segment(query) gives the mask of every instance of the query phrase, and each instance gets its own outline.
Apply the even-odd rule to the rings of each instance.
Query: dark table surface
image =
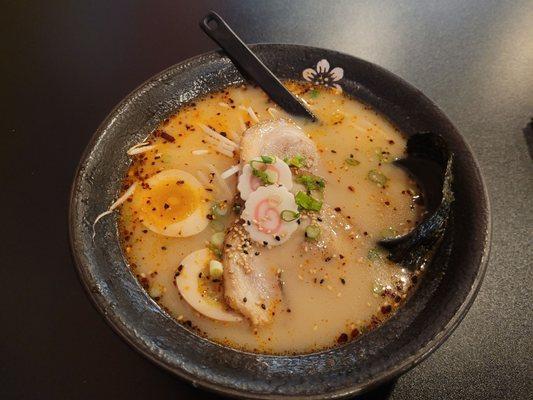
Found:
[[[199,18],[210,8],[218,10],[247,42],[299,43],[335,49],[375,62],[408,80],[439,104],[468,140],[479,160],[490,193],[493,216],[492,252],[487,276],[471,311],[449,340],[427,360],[395,381],[370,394],[370,398],[412,399],[416,398],[531,399],[533,373],[531,244],[533,173],[524,130],[533,115],[533,1],[346,1],[342,2],[306,1],[138,1],[56,2],[3,1],[1,8],[0,164],[1,204],[0,256],[2,271],[0,325],[0,399],[190,398],[215,399],[213,394],[201,392],[152,365],[118,338],[93,308],[78,281],[68,247],[67,214],[69,188],[77,162],[96,127],[120,99],[153,74],[188,57],[216,48],[198,28]]]

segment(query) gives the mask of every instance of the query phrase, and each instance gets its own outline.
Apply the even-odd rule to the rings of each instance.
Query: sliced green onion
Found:
[[[279,177],[277,172],[272,170],[266,170],[264,172],[267,178],[268,182],[273,184],[274,183],[278,181],[278,177]]]
[[[389,179],[389,178],[380,172],[374,169],[373,169],[369,171],[366,178],[375,183],[379,186],[381,187],[385,187]]]
[[[218,247],[222,247],[223,242],[225,237],[225,233],[223,232],[217,232],[212,235],[210,239],[210,243],[214,246]]]
[[[388,152],[384,152],[381,147],[377,147],[375,150],[376,155],[379,162],[383,163],[387,163],[391,160],[390,153]]]
[[[223,253],[222,255],[222,250],[218,247],[215,246],[211,244],[210,243],[207,247],[213,254],[216,258],[221,259],[222,259]]]
[[[269,174],[270,171],[262,171],[258,169],[253,169],[252,171],[253,175],[260,179],[263,184],[268,185],[275,183],[275,179],[274,181],[273,178],[272,174]]]
[[[384,255],[385,255],[383,251],[377,248],[372,248],[368,250],[367,257],[370,261],[374,262],[383,261]]]
[[[377,295],[381,295],[385,290],[385,287],[382,285],[376,282],[375,282],[372,289],[373,293]]]
[[[211,208],[211,214],[216,217],[221,217],[226,215],[228,211],[228,207],[227,206],[225,203],[215,203]]]
[[[391,227],[389,227],[384,229],[380,232],[380,236],[383,238],[393,238],[397,236],[398,236],[398,231]]]
[[[307,166],[305,157],[304,157],[300,155],[294,155],[296,156],[284,158],[284,162],[287,163],[290,167],[301,168]]]
[[[262,164],[271,163],[274,161],[274,158],[269,156],[261,156],[262,159],[265,158],[268,162],[261,161],[257,160],[253,160],[248,163],[252,169],[252,174],[261,180],[263,184],[268,185],[275,183],[277,179],[277,175],[272,171],[267,170],[267,171],[260,170],[260,169],[255,167],[254,164],[258,163]]]
[[[274,163],[275,159],[275,157],[271,156],[262,155],[260,157],[263,163],[267,164],[271,164]]]
[[[224,268],[222,263],[220,261],[216,260],[211,260],[209,264],[209,276],[213,279],[218,279],[222,277]]]
[[[320,235],[321,231],[320,227],[314,224],[310,224],[312,225],[307,226],[305,230],[305,237],[310,240],[316,240]]]
[[[286,222],[291,222],[300,218],[300,214],[301,213],[290,210],[283,210],[280,215],[282,220]]]
[[[225,227],[224,223],[218,220],[214,220],[210,222],[210,226],[215,232],[219,232],[224,231]]]
[[[320,92],[319,91],[318,89],[314,88],[308,93],[310,93],[310,97],[312,98],[316,98],[318,97]]]
[[[236,214],[240,214],[242,210],[242,208],[241,204],[235,203],[232,208],[233,210]]]
[[[301,209],[312,211],[320,211],[321,208],[323,203],[322,202],[305,193],[301,191],[299,191],[295,197],[295,201],[296,203],[299,207]]]
[[[304,174],[296,177],[296,182],[297,182],[303,185],[307,190],[309,192],[313,190],[319,190],[319,191],[323,190],[325,186],[325,182],[323,178],[310,174]]]
[[[356,166],[360,164],[360,162],[354,158],[350,157],[349,157],[345,159],[345,163],[351,166]]]

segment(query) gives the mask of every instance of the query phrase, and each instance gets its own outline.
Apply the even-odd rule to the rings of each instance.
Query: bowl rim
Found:
[[[172,367],[156,356],[131,335],[126,326],[113,318],[106,308],[101,294],[93,292],[87,279],[85,267],[76,249],[75,232],[75,204],[77,200],[76,190],[82,178],[82,171],[95,144],[100,138],[104,129],[112,119],[114,115],[130,101],[168,73],[185,64],[216,55],[227,56],[219,49],[202,53],[178,62],[153,75],[127,94],[122,99],[107,115],[94,132],[80,157],[70,190],[68,216],[70,249],[74,260],[78,276],[92,304],[112,329],[137,352],[147,358],[156,365],[190,383],[194,387],[200,387],[211,392],[235,398],[258,399],[288,399],[301,398],[301,395],[281,394],[263,394],[246,392],[201,378],[180,368]],[[322,394],[306,395],[306,399],[336,399],[356,395],[372,389],[404,373],[421,362],[446,341],[466,315],[478,293],[487,270],[491,247],[492,227],[492,215],[488,190],[477,159],[466,139],[446,116],[446,118],[459,134],[462,143],[477,171],[485,201],[483,206],[486,211],[486,227],[482,243],[483,248],[475,277],[464,300],[441,330],[415,352],[404,358],[392,367],[379,372],[366,381],[349,387],[326,392]],[[416,92],[429,104],[445,115],[435,103],[417,88],[394,73],[374,63],[346,53],[319,47],[288,43],[261,42],[248,45],[253,49],[257,47],[279,47],[287,49],[294,48],[325,51],[332,56],[340,56],[366,63],[371,68],[391,75],[403,85]]]

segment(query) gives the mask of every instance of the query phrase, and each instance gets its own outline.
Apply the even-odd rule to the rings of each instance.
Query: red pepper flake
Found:
[[[348,340],[348,335],[345,333],[343,333],[338,337],[337,342],[339,344],[346,343]]]
[[[333,209],[337,212],[340,212],[341,210],[341,208],[340,207],[336,207]]]
[[[376,316],[374,315],[372,315],[371,319],[370,328],[374,328],[378,326],[382,321]]]
[[[169,142],[174,142],[175,140],[175,138],[171,135],[164,131],[159,131],[159,132],[158,136],[162,137],[165,140]]]
[[[390,202],[389,201],[385,201],[384,204],[388,206],[390,205]]]
[[[348,189],[352,192],[356,191],[355,190],[353,186],[348,186]]]
[[[381,311],[383,314],[387,314],[391,312],[392,308],[392,306],[390,305],[386,305],[381,307]]]
[[[389,140],[388,143],[392,145],[396,143],[392,140]]]
[[[359,330],[356,328],[352,330],[351,333],[351,337],[354,338],[358,337],[360,334]]]
[[[142,287],[147,290],[149,289],[149,282],[148,278],[137,275],[138,279],[141,284]]]

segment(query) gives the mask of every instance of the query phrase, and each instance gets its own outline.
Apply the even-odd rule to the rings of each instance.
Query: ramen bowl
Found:
[[[250,47],[280,79],[300,80],[317,75],[301,74],[322,60],[345,70],[342,79],[337,82],[347,94],[373,107],[408,136],[425,130],[440,134],[454,155],[454,203],[451,217],[442,242],[426,270],[417,289],[399,311],[383,325],[358,339],[339,347],[303,355],[283,356],[258,354],[241,351],[212,342],[172,319],[142,288],[126,262],[119,239],[117,215],[100,220],[97,235],[93,237],[93,222],[117,197],[130,162],[125,151],[143,139],[182,105],[201,96],[244,81],[240,73],[222,52],[213,52],[190,59],[168,69],[147,81],[125,98],[110,114],[97,130],[82,157],[73,183],[70,205],[70,234],[72,251],[80,278],[95,306],[115,331],[135,349],[161,367],[199,387],[233,397],[274,399],[293,398],[325,399],[346,397],[366,391],[404,372],[421,361],[446,340],[466,314],[478,291],[486,268],[490,242],[490,214],[487,192],[476,161],[469,147],[453,125],[431,100],[400,78],[378,66],[354,57],[329,50],[295,45],[264,44]]]

